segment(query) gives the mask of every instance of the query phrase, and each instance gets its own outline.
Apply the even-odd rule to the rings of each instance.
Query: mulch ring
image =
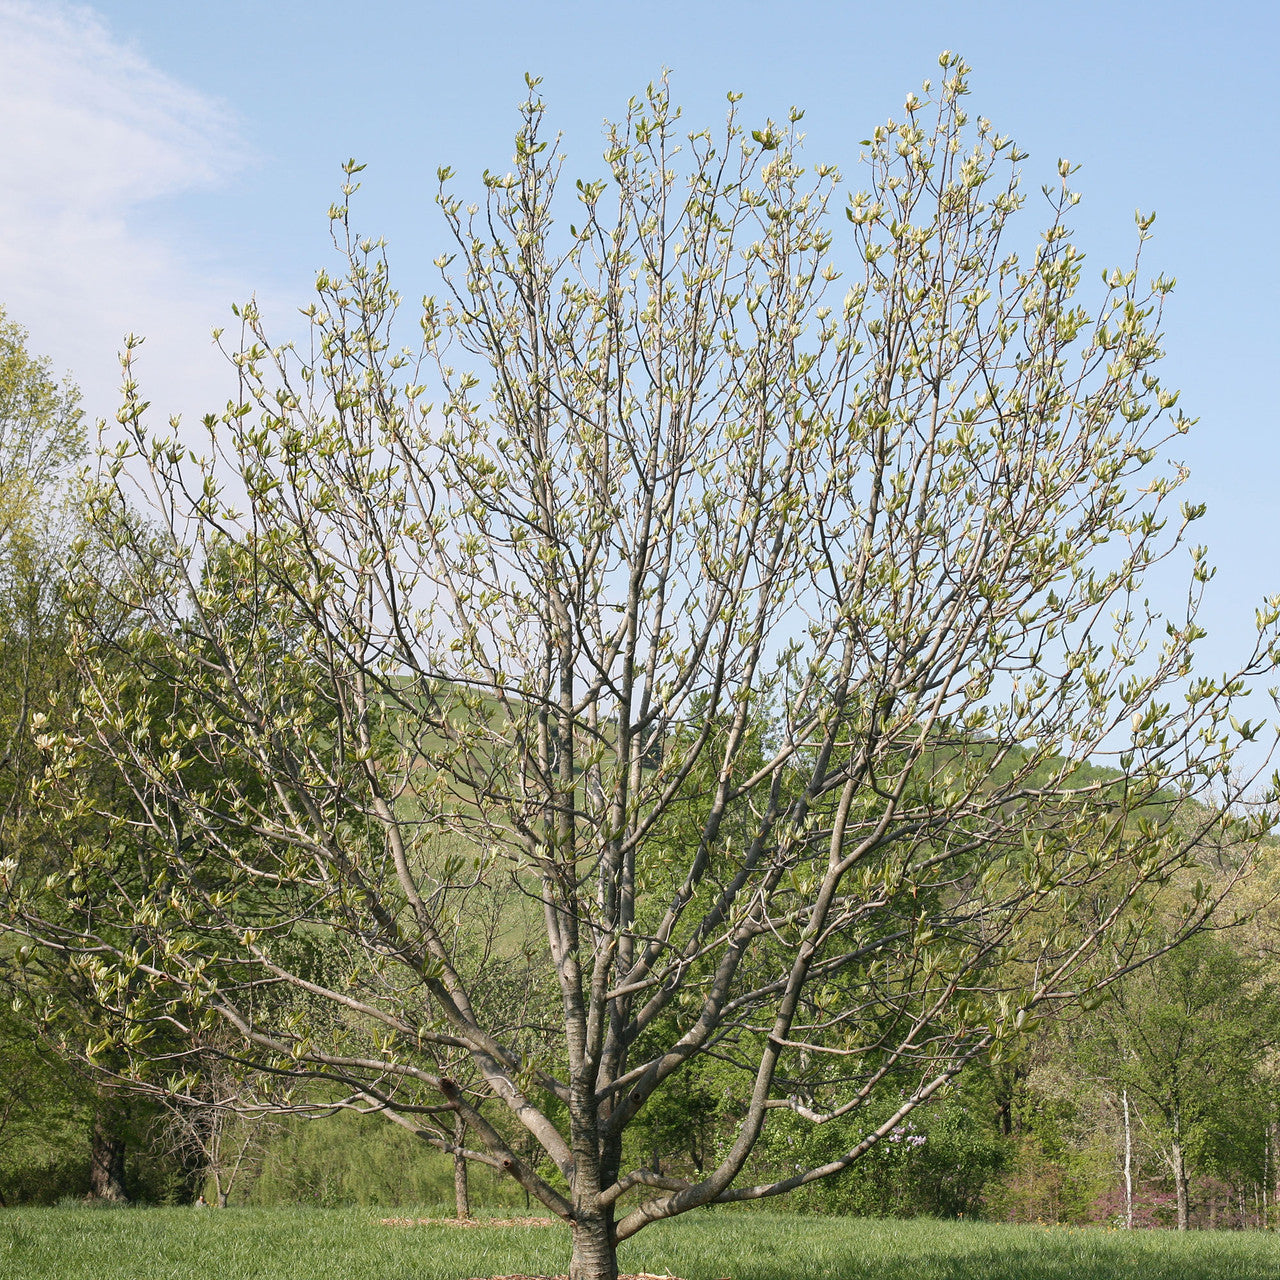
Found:
[[[530,1217],[469,1219],[447,1218],[423,1218],[395,1217],[379,1219],[381,1225],[401,1227],[426,1226],[440,1226],[458,1228],[522,1227],[549,1227],[555,1225],[555,1220],[548,1217]]]

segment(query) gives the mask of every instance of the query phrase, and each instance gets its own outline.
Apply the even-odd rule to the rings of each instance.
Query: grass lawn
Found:
[[[19,1209],[0,1210],[0,1276],[7,1280],[453,1280],[508,1272],[555,1273],[567,1264],[567,1239],[559,1228],[516,1227],[466,1230],[435,1226],[383,1227],[377,1218],[393,1211],[296,1209]],[[648,1230],[622,1248],[624,1269],[676,1274],[689,1280],[807,1280],[811,1277],[857,1280],[1274,1280],[1280,1276],[1280,1239],[1268,1233],[1115,1232],[1096,1229],[1041,1228],[929,1221],[878,1221],[775,1215],[730,1210],[694,1214]]]

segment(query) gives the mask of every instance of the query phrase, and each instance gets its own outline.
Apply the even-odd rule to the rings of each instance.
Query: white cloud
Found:
[[[148,202],[218,185],[228,179],[247,159],[235,119],[223,105],[176,82],[115,37],[92,9],[51,0],[0,0],[0,294],[0,305],[31,331],[31,346],[79,380],[91,415],[111,417],[117,404],[118,352],[126,331],[147,336],[142,372],[145,392],[160,412],[195,412],[215,407],[225,398],[230,381],[225,363],[210,345],[209,330],[226,320],[229,303],[244,292],[226,273],[220,277],[163,231],[163,218],[149,217]]]

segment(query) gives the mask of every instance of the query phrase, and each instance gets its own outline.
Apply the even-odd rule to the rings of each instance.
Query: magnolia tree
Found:
[[[1174,502],[1183,474],[1160,450],[1190,426],[1155,374],[1165,281],[1112,270],[1090,306],[1077,297],[1084,262],[1067,229],[1070,167],[1046,194],[1046,231],[1017,244],[1020,152],[964,108],[966,66],[944,54],[942,79],[861,145],[860,180],[847,196],[834,167],[802,168],[798,116],[751,131],[732,100],[724,129],[686,133],[660,85],[608,129],[602,169],[568,189],[532,85],[509,174],[485,174],[483,197],[468,205],[442,170],[440,204],[454,243],[415,350],[400,348],[383,247],[352,235],[346,202],[333,212],[344,272],[319,275],[308,344],[272,346],[251,306],[236,351],[240,398],[208,426],[207,452],[150,429],[133,379],[90,504],[99,562],[91,594],[133,620],[125,637],[83,622],[84,705],[78,734],[49,740],[49,787],[72,805],[84,760],[108,758],[131,793],[63,863],[38,893],[10,863],[11,906],[27,932],[83,973],[112,1017],[87,1052],[169,1089],[192,1088],[173,1035],[238,1035],[237,1055],[311,1101],[377,1111],[445,1151],[504,1170],[570,1228],[574,1280],[613,1280],[617,1246],[649,1224],[706,1205],[771,1197],[847,1169],[979,1057],[1000,1054],[1043,1009],[1089,996],[1144,956],[1144,918],[1208,839],[1256,840],[1266,824],[1240,816],[1233,699],[1276,658],[1274,601],[1238,674],[1205,679],[1191,665],[1206,559],[1191,548],[1186,612],[1159,617],[1141,596],[1144,573],[1177,549],[1197,511]],[[628,1140],[628,1126],[712,1062],[727,1121],[719,1146],[689,1179],[656,1172]],[[841,1120],[858,1138],[821,1167],[767,1167],[761,1137],[781,1112],[789,1124]],[[1183,928],[1195,928],[1208,902],[1190,894]]]

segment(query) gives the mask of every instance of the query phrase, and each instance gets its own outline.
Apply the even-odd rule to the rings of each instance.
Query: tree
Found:
[[[88,1145],[86,1091],[74,1072],[52,1058],[34,1034],[32,1020],[20,1016],[5,1004],[0,1013],[0,1208],[19,1199],[53,1201],[64,1193],[82,1190]]]
[[[31,805],[31,784],[41,768],[40,738],[56,726],[74,698],[75,672],[67,652],[71,626],[63,590],[67,552],[74,524],[70,482],[73,468],[83,460],[85,435],[78,390],[69,380],[57,381],[48,360],[30,354],[26,331],[0,311],[0,859],[24,851],[26,868],[37,874],[48,846],[46,817]],[[30,1016],[6,1015],[8,1034],[0,1038],[0,1072],[20,1086],[0,1106],[6,1118],[23,1117],[32,1135],[42,1133],[51,1149],[74,1128],[67,1117],[85,1102],[78,1089],[51,1067],[32,1042],[38,1031]],[[13,996],[10,961],[17,941],[0,927],[0,990],[7,1004]],[[93,1174],[106,1173],[101,1144],[104,1127],[95,1124],[90,1164]]]
[[[268,1141],[280,1129],[276,1118],[281,1108],[275,1093],[276,1080],[247,1079],[235,1069],[234,1047],[230,1052],[208,1055],[194,1074],[193,1087],[180,1095],[168,1094],[153,1131],[156,1144],[192,1171],[199,1184],[211,1183],[217,1207],[225,1208],[238,1180],[260,1164]]]
[[[1193,674],[1206,555],[1193,548],[1187,612],[1166,621],[1141,598],[1143,574],[1182,545],[1195,509],[1170,512],[1183,472],[1156,459],[1190,424],[1154,372],[1166,279],[1141,287],[1138,266],[1110,272],[1093,311],[1076,298],[1084,264],[1064,221],[1075,200],[1064,161],[1038,243],[1016,246],[1021,152],[964,109],[967,67],[944,54],[943,80],[863,144],[868,186],[833,220],[838,171],[800,167],[799,116],[748,131],[732,98],[726,130],[687,135],[660,84],[608,130],[603,175],[576,183],[576,211],[562,212],[561,161],[532,86],[509,175],[486,174],[484,206],[464,204],[443,170],[440,203],[454,239],[443,299],[426,301],[420,349],[400,350],[384,248],[350,231],[354,162],[334,217],[344,274],[320,274],[309,349],[270,345],[254,307],[241,309],[240,400],[208,426],[207,455],[149,426],[134,378],[88,512],[111,564],[94,582],[134,624],[122,637],[83,617],[84,720],[50,764],[50,782],[73,804],[82,760],[107,758],[132,790],[132,816],[99,815],[116,837],[68,849],[61,877],[75,920],[47,921],[18,888],[13,910],[29,934],[79,967],[125,1030],[95,1049],[146,1062],[152,1029],[233,1027],[253,1062],[343,1106],[376,1110],[451,1154],[461,1119],[472,1159],[506,1171],[571,1229],[573,1280],[614,1278],[617,1245],[650,1223],[705,1205],[770,1197],[848,1169],[974,1062],[1001,1053],[1040,1012],[1093,992],[1145,956],[1143,905],[1223,829],[1247,845],[1267,823],[1235,812],[1234,745],[1259,731],[1231,720],[1233,699],[1274,662],[1280,601],[1266,603],[1253,655],[1221,681]],[[634,1122],[708,1060],[725,1076],[731,1134],[690,1179],[654,1171],[625,1139]],[[760,1171],[750,1157],[778,1113],[811,1123],[862,1118],[856,1141],[815,1166]],[[478,899],[498,886],[515,898],[495,960],[523,977],[515,1004],[466,963]],[[480,1109],[448,1063],[463,1062],[493,1102]],[[840,227],[857,276],[845,282],[834,255]],[[1185,932],[1212,904],[1188,903]],[[1121,958],[1099,976],[1102,943]]]
[[[1257,1146],[1259,1156],[1270,1117],[1258,1074],[1274,1044],[1276,1029],[1275,991],[1263,980],[1259,964],[1239,954],[1223,939],[1202,933],[1117,985],[1113,997],[1077,1029],[1079,1058],[1145,1111],[1153,1141],[1166,1163],[1174,1184],[1178,1230],[1190,1227],[1190,1183],[1194,1163],[1211,1166],[1230,1176],[1248,1167],[1250,1182],[1261,1186],[1262,1163],[1250,1148]]]
[[[27,352],[27,333],[0,310],[0,664],[4,677],[0,700],[0,789],[4,808],[0,818],[0,847],[14,839],[13,830],[20,825],[32,755],[30,720],[35,713],[43,717],[72,672],[66,657],[67,622],[58,583],[69,537],[67,487],[71,469],[82,458],[85,440],[78,390],[69,382],[56,383],[48,361]]]

